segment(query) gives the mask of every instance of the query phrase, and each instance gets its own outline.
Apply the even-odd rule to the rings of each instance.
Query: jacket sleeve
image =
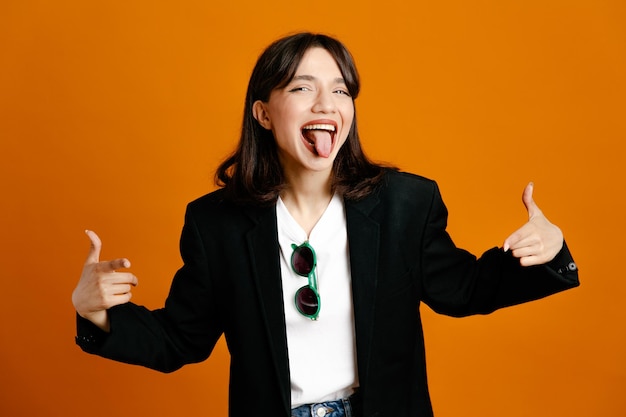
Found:
[[[493,248],[487,251],[478,259],[467,251],[457,248],[446,231],[447,221],[447,211],[436,184],[423,235],[421,265],[423,288],[423,301],[438,313],[454,316],[465,316],[475,314],[487,314],[497,309],[538,299],[579,285],[578,276],[578,269],[565,242],[562,249],[552,261],[545,265],[522,267],[517,259],[512,256],[510,252],[505,253],[501,248]]]
[[[188,363],[198,362],[207,358],[222,333],[222,329],[215,304],[213,299],[215,295],[212,287],[206,253],[191,212],[188,208],[180,241],[180,249],[184,264],[175,275],[164,308],[152,311],[132,303],[116,306],[108,310],[111,327],[110,333],[104,332],[88,321],[78,316],[76,342],[84,351],[122,362],[140,365],[164,372],[171,372]]]

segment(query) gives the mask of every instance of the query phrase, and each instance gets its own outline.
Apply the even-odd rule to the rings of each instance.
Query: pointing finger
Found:
[[[513,233],[508,237],[505,240],[503,244],[503,251],[506,252],[510,249],[512,248],[516,248],[518,246],[518,242],[522,239],[523,239],[524,233],[524,226]]]
[[[506,239],[503,244],[504,253],[511,249],[518,249],[521,247],[534,243],[533,233],[534,227],[528,222],[514,232],[508,237]]]
[[[125,258],[119,258],[110,261],[106,261],[100,262],[96,265],[96,270],[100,272],[113,272],[119,269],[125,268],[129,268],[131,265],[129,260]]]

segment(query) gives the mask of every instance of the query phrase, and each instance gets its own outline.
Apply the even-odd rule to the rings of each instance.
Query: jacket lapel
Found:
[[[258,209],[251,209],[247,212],[256,225],[247,235],[248,251],[253,267],[255,283],[263,321],[266,326],[267,334],[273,356],[274,364],[280,386],[281,394],[286,410],[289,410],[291,401],[289,367],[287,353],[287,345],[282,286],[279,256],[279,247],[277,233],[276,211],[275,206]]]
[[[375,194],[357,202],[346,202],[346,214],[353,296],[358,369],[359,378],[361,387],[367,386],[367,382],[372,339],[372,325],[374,318],[375,297],[377,284],[377,276],[379,249],[379,224],[369,216],[372,210],[378,205],[379,201]]]

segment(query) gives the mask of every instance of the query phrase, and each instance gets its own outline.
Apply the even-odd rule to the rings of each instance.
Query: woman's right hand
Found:
[[[130,272],[115,272],[119,269],[131,267],[128,259],[124,258],[100,262],[99,258],[102,244],[100,239],[96,233],[88,230],[86,232],[92,244],[79,281],[72,295],[72,302],[78,314],[82,317],[90,321],[105,331],[109,331],[110,327],[107,310],[113,306],[126,303],[130,300],[132,295],[131,290],[138,282],[137,278]]]

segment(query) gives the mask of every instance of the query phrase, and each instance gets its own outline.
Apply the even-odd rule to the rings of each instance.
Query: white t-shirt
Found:
[[[314,321],[300,314],[296,308],[294,298],[297,290],[308,283],[308,279],[297,274],[291,268],[292,244],[300,245],[308,239],[306,233],[290,214],[280,197],[277,203],[277,218],[282,280],[291,382],[291,392],[292,408],[304,404],[336,400],[351,395],[358,384],[351,281],[345,212],[342,198],[336,194],[308,237],[309,244],[317,254],[317,281],[321,307],[318,320]]]

